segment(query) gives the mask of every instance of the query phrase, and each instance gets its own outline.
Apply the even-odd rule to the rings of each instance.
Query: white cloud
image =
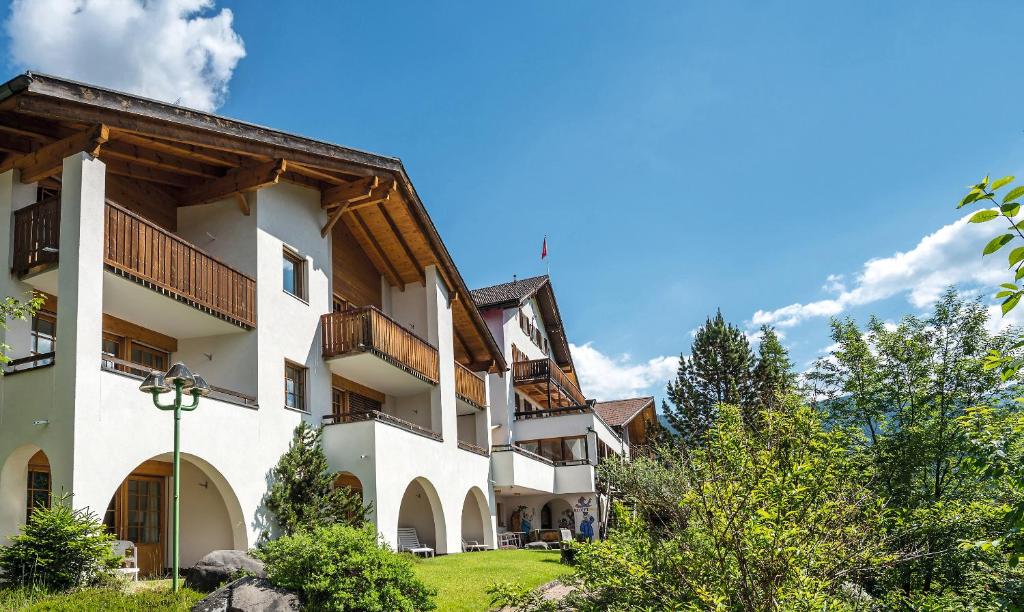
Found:
[[[207,111],[213,110],[223,103],[234,68],[245,53],[243,41],[232,28],[233,13],[227,8],[214,13],[214,0],[14,0],[5,28],[10,40],[11,63],[20,68],[32,69]]]
[[[958,284],[982,285],[986,293],[1007,279],[1006,256],[1003,252],[982,258],[981,248],[1003,228],[994,223],[968,224],[965,216],[959,220],[943,227],[922,239],[912,250],[867,261],[850,289],[842,282],[842,276],[830,275],[826,281],[826,289],[836,293],[835,297],[807,303],[795,303],[775,310],[755,312],[750,322],[753,327],[766,323],[781,327],[792,327],[809,318],[838,315],[850,307],[868,304],[899,295],[905,295],[909,303],[918,309],[930,306],[947,286]]]
[[[669,380],[675,375],[679,360],[677,356],[661,356],[650,359],[645,362],[634,362],[629,354],[610,356],[603,353],[590,342],[581,345],[569,344],[584,393],[589,397],[604,401],[661,393]]]

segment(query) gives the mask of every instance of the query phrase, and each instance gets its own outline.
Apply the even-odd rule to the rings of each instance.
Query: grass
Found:
[[[487,590],[492,583],[501,581],[516,582],[531,589],[568,574],[572,570],[559,562],[559,551],[517,550],[493,550],[444,556],[431,559],[416,559],[414,566],[417,575],[428,585],[437,590],[436,602],[441,611],[484,611],[490,609],[490,600]]]
[[[125,591],[109,588],[89,588],[69,593],[49,595],[18,590],[0,590],[0,610],[35,612],[49,611],[60,612],[91,612],[99,610],[117,612],[173,612],[189,610],[204,595],[185,588],[177,595],[170,593],[170,580],[156,580],[131,583]]]

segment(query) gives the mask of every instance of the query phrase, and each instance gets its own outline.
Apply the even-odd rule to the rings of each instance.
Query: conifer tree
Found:
[[[335,524],[359,525],[364,522],[368,509],[364,506],[361,494],[345,486],[335,487],[334,482],[338,474],[330,472],[322,446],[322,429],[311,427],[304,420],[295,428],[289,448],[279,460],[272,472],[272,483],[265,500],[266,507],[273,515],[282,535],[291,535],[300,530]]]
[[[778,336],[772,327],[766,325],[761,328],[762,334],[759,349],[757,363],[753,371],[753,378],[760,406],[767,409],[773,409],[783,404],[780,398],[796,390],[796,376],[793,371],[793,365],[788,356],[788,352],[781,343]]]
[[[740,406],[746,422],[751,425],[756,414],[757,395],[753,378],[754,356],[746,336],[737,326],[727,323],[719,310],[713,319],[709,318],[695,335],[689,358],[681,355],[676,380],[669,383],[667,393],[670,404],[665,413],[670,423],[685,444],[699,444],[715,419],[718,404],[726,403]]]

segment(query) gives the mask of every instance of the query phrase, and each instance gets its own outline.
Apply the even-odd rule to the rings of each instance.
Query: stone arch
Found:
[[[28,491],[30,466],[34,464],[41,472],[44,468],[49,475],[49,458],[41,447],[31,444],[25,444],[12,451],[0,468],[0,545],[6,544],[7,537],[15,535],[26,520],[29,506]],[[52,480],[48,476],[46,484],[50,488]]]
[[[416,529],[421,543],[425,546],[433,548],[438,555],[447,553],[447,538],[446,525],[441,501],[433,484],[424,477],[417,477],[410,482],[403,495],[398,513],[398,527],[411,527]]]
[[[169,558],[172,533],[171,527],[173,502],[172,455],[166,452],[143,461],[127,472],[117,484],[113,486],[102,516],[105,524],[121,539],[131,540],[137,544],[143,573],[160,571]],[[225,549],[246,550],[249,544],[244,515],[234,489],[221,472],[208,461],[191,453],[182,453],[180,493],[181,523],[181,567],[188,568],[212,550]],[[144,516],[142,522],[134,517]]]
[[[468,541],[475,541],[490,547],[494,547],[494,538],[489,507],[487,499],[479,488],[474,485],[467,493],[463,503],[461,519],[461,527],[462,539]]]

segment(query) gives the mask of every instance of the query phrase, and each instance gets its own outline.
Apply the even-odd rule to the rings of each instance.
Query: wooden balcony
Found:
[[[513,363],[513,381],[517,389],[529,396],[533,400],[548,410],[586,405],[586,398],[567,375],[550,359],[539,359]]]
[[[43,270],[57,264],[58,258],[60,215],[59,198],[52,197],[15,211],[14,218],[12,272],[21,277]]]
[[[338,313],[331,313],[321,316],[323,357],[330,362],[332,371],[351,380],[386,393],[398,395],[414,393],[423,387],[405,384],[402,379],[380,367],[381,363],[400,370],[426,384],[433,385],[439,382],[439,358],[437,349],[374,307],[369,306]],[[357,359],[369,355],[369,360]]]
[[[456,361],[455,364],[455,385],[457,397],[474,407],[478,409],[483,409],[486,405],[487,401],[486,396],[486,385],[484,380],[469,369]]]
[[[253,279],[230,267],[174,234],[115,204],[107,203],[105,208],[104,267],[109,271],[216,317],[245,328],[253,328],[256,322],[256,284]],[[14,227],[12,271],[21,278],[58,265],[60,216],[59,199],[51,198],[16,211],[14,215]]]

